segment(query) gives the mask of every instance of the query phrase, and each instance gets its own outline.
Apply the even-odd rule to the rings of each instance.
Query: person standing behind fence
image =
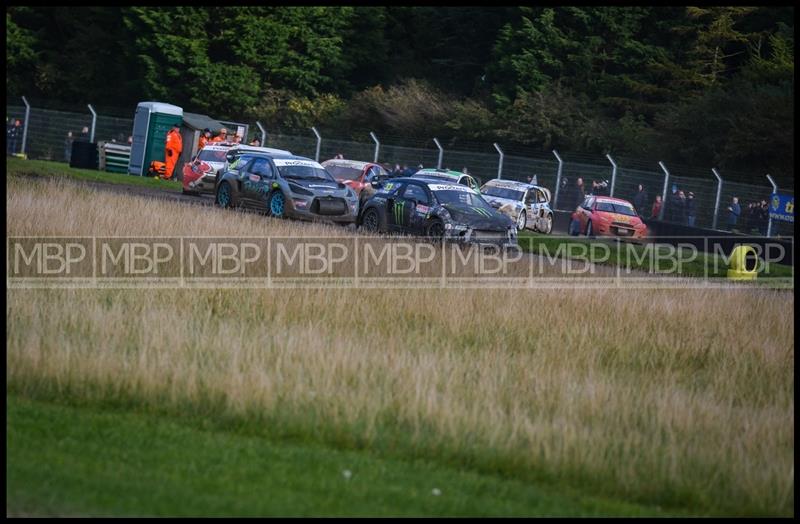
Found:
[[[647,194],[642,184],[639,184],[637,193],[634,197],[633,202],[634,207],[638,215],[644,216],[646,210]]]
[[[22,132],[21,121],[18,119],[12,119],[7,129],[7,154],[12,155],[16,154],[17,148],[17,144],[18,140],[22,138]]]
[[[689,191],[687,197],[685,204],[686,214],[686,225],[690,227],[694,227],[696,214],[696,210],[694,196],[693,192]]]
[[[72,145],[74,141],[73,133],[72,131],[68,131],[65,141],[65,148],[64,152],[66,161],[68,164],[71,160],[71,153]]]
[[[180,125],[175,122],[166,137],[165,154],[166,171],[163,179],[170,180],[172,177],[175,165],[182,151],[182,137],[180,131]]]
[[[736,228],[738,219],[741,213],[741,209],[738,201],[738,197],[733,196],[731,205],[727,207],[728,215],[728,219],[727,221],[729,230],[733,230]]]
[[[205,128],[202,133],[198,141],[198,151],[203,149],[211,140],[211,131],[209,128]]]
[[[227,141],[227,137],[228,131],[224,126],[223,128],[221,128],[218,136],[214,137],[211,141],[213,143],[223,142]]]
[[[653,220],[659,220],[659,215],[661,211],[662,205],[662,200],[660,195],[656,195],[652,208],[650,219]]]
[[[576,207],[580,206],[583,202],[585,198],[585,194],[583,178],[578,177],[576,183],[573,190],[574,192],[572,196],[574,206]]]

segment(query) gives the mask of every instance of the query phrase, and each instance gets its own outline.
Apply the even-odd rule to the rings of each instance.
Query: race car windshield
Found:
[[[342,166],[328,165],[326,169],[334,178],[342,180],[355,180],[359,178],[362,172],[360,169]]]
[[[281,175],[285,178],[322,180],[336,182],[333,178],[326,170],[315,167],[303,165],[291,165],[289,166],[279,166],[278,169]]]
[[[469,206],[484,208],[490,210],[492,210],[491,206],[479,195],[468,191],[444,190],[434,190],[434,194],[441,205],[452,204],[465,204]]]
[[[629,216],[637,216],[635,210],[630,206],[626,204],[615,203],[607,202],[598,202],[596,208],[597,211],[609,212],[616,213]]]
[[[226,160],[227,150],[205,150],[205,149],[200,152],[198,156],[198,160],[209,162],[215,162],[224,163]]]
[[[485,186],[481,189],[482,195],[500,198],[518,201],[523,199],[524,192],[509,188],[505,188],[494,186]]]

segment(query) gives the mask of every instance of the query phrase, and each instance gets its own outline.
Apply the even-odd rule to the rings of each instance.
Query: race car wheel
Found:
[[[586,231],[586,236],[588,237],[592,237],[593,235],[592,227],[592,223],[590,220],[587,224]]]
[[[362,226],[366,231],[375,232],[379,232],[381,228],[380,225],[380,219],[378,211],[374,207],[366,210],[364,213],[362,220]]]
[[[543,230],[541,232],[545,234],[550,234],[552,230],[553,222],[553,220],[552,215],[547,215],[545,218],[545,226]]]
[[[444,223],[439,219],[435,219],[427,226],[426,231],[426,236],[433,238],[443,238],[445,231]]]
[[[527,224],[527,220],[526,211],[522,210],[519,214],[517,221],[517,227],[520,231],[524,230]]]
[[[217,190],[216,198],[216,202],[219,207],[224,208],[228,208],[232,206],[231,187],[227,182],[222,182],[219,186]]]
[[[281,191],[275,191],[271,196],[269,202],[269,209],[271,216],[278,218],[283,218],[285,211],[285,198]]]

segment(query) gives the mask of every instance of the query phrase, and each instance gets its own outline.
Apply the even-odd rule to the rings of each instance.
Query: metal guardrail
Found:
[[[106,142],[102,141],[98,143],[99,163],[99,169],[102,171],[127,174],[128,170],[128,166],[130,161],[131,147],[126,145],[122,145],[114,142]]]

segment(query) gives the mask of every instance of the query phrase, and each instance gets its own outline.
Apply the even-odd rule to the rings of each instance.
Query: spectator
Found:
[[[241,142],[241,137],[239,134],[235,134],[233,138],[233,143],[238,144],[242,143]]]
[[[759,207],[758,208],[758,225],[759,233],[766,236],[768,227],[769,219],[769,206],[767,200],[762,199]]]
[[[686,224],[690,227],[694,227],[695,221],[696,212],[694,196],[693,192],[689,191],[687,197],[685,204],[686,216]]]
[[[583,202],[585,198],[584,184],[583,179],[579,177],[576,181],[571,197],[573,198],[573,202],[575,206],[580,206]]]
[[[416,171],[412,168],[410,167],[406,164],[404,164],[403,167],[403,171],[402,176],[409,177],[411,177]]]
[[[662,199],[660,195],[656,195],[652,208],[650,219],[654,220],[658,220],[659,218],[662,206]]]
[[[80,137],[80,141],[84,141],[89,142],[90,138],[89,132],[89,128],[88,126],[84,126],[81,131]]]
[[[12,120],[7,127],[7,154],[12,155],[17,152],[17,143],[22,137],[23,131],[20,119],[12,119]]]
[[[463,167],[462,169],[462,173],[467,174],[469,174],[467,168],[468,167]]]
[[[212,139],[212,134],[210,128],[205,128],[202,133],[198,141],[198,150],[202,150]]]
[[[676,223],[676,222],[683,223],[681,219],[682,211],[682,204],[677,185],[673,184],[672,191],[664,205],[666,206],[664,217],[665,221]]]
[[[729,230],[733,231],[737,225],[738,219],[741,213],[741,209],[738,201],[738,197],[732,197],[732,202],[730,206],[728,206],[727,211],[729,212],[727,221]]]
[[[335,157],[335,159],[344,159],[344,157],[342,153],[338,153]]]
[[[747,206],[741,216],[741,229],[747,233],[751,232],[752,228],[756,226],[756,204],[752,202],[747,205]]]
[[[403,171],[400,165],[399,164],[395,164],[394,168],[391,173],[392,178],[393,177],[397,177],[402,176]]]
[[[527,179],[529,184],[534,185],[538,185],[537,175],[535,174],[533,175],[528,177]]]
[[[571,219],[568,230],[568,234],[571,236],[578,236],[580,233],[580,222],[577,218],[582,211],[579,205],[575,210],[571,216]]]
[[[64,151],[65,155],[65,159],[67,163],[71,162],[71,152],[72,146],[74,139],[72,131],[68,131],[65,141],[65,149]]]
[[[249,145],[251,146],[260,147],[261,145],[260,139],[257,137],[253,137],[255,138],[251,141]]]
[[[677,206],[675,218],[676,218],[676,222],[682,225],[686,225],[686,196],[683,190],[679,190],[677,194]]]
[[[634,207],[638,215],[644,216],[645,208],[647,200],[647,194],[642,184],[639,184],[637,193],[634,197],[633,202]]]
[[[133,136],[131,135],[129,135],[127,141],[128,145],[131,146],[132,146],[133,142]]]
[[[212,143],[216,143],[223,142],[227,141],[228,135],[228,130],[224,127],[223,126],[220,130],[219,134],[211,140]]]

